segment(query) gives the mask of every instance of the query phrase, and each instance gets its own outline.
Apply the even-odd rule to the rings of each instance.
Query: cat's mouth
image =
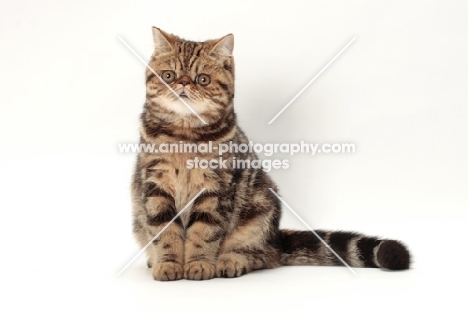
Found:
[[[179,95],[179,97],[184,98],[188,98],[188,95],[184,92],[186,91],[182,91]]]

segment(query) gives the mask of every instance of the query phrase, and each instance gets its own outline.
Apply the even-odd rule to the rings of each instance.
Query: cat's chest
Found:
[[[208,177],[212,174],[211,169],[191,168],[187,167],[185,160],[191,160],[183,158],[176,161],[174,161],[173,184],[174,185],[175,201],[176,208],[178,212],[185,208],[184,212],[180,216],[185,227],[189,221],[190,210],[193,208],[193,202],[195,197],[208,189],[205,188],[214,188]]]
[[[216,156],[212,154],[176,153],[169,154],[160,154],[145,158],[144,162],[156,164],[149,166],[145,172],[146,182],[153,182],[173,196],[175,200],[175,205],[178,213],[185,208],[184,212],[180,215],[182,222],[186,225],[188,222],[188,216],[193,206],[193,200],[197,195],[207,191],[219,191],[219,182],[217,173],[210,167],[201,168],[194,165],[194,161],[207,160],[213,159]]]
[[[175,200],[176,206],[178,211],[185,207],[197,194],[202,189],[205,182],[205,173],[203,169],[193,169],[189,168],[185,165],[181,165],[180,163],[176,162],[174,165],[174,170],[171,181],[173,184],[175,195]]]

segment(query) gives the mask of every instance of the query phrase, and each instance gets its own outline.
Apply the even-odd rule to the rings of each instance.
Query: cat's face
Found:
[[[213,40],[202,42],[195,42],[187,41],[166,33],[157,28],[153,28],[153,36],[155,44],[155,49],[150,64],[152,70],[148,69],[146,73],[147,81],[147,104],[149,112],[156,113],[166,121],[175,122],[182,119],[189,120],[191,124],[198,124],[199,118],[185,105],[187,104],[208,123],[214,123],[232,110],[234,91],[234,64],[232,55],[233,45],[233,36],[229,35],[217,40]],[[158,74],[160,78],[156,76],[154,72]]]

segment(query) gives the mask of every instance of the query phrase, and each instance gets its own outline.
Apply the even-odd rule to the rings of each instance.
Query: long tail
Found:
[[[316,232],[347,264],[354,267],[377,267],[392,270],[400,270],[409,269],[410,263],[410,254],[406,246],[398,241],[366,236],[358,233],[338,231],[329,231],[317,230]],[[282,265],[308,265],[335,266],[343,264],[311,231],[303,231],[281,230],[281,242],[283,250],[280,261]]]

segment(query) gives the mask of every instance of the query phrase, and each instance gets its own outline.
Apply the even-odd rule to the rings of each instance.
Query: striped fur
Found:
[[[215,153],[139,153],[132,184],[134,233],[140,245],[144,246],[166,226],[174,217],[202,188],[206,189],[180,217],[167,227],[147,249],[148,266],[152,268],[154,278],[158,280],[175,280],[183,278],[194,280],[203,280],[215,277],[236,277],[257,269],[273,268],[283,265],[338,265],[342,264],[311,232],[280,230],[281,202],[268,189],[278,190],[276,185],[262,169],[246,168],[233,168],[233,158],[248,160],[258,159],[255,153],[222,154],[228,169],[187,169],[187,161],[196,157],[209,160],[219,158],[219,154]],[[237,124],[233,107],[234,85],[233,36],[229,35],[220,39],[201,42],[186,41],[153,27],[155,47],[150,63],[151,68],[159,74],[166,70],[172,70],[178,78],[168,84],[179,94],[186,93],[185,99],[208,124],[203,123],[183,105],[149,69],[146,73],[146,88],[147,98],[141,118],[141,142],[155,144],[184,142],[197,144],[212,140],[214,148],[222,143],[248,143],[248,139]],[[318,231],[319,235],[350,265],[357,267],[378,267],[395,270],[408,269],[410,260],[409,252],[400,242],[369,237],[357,233]],[[211,76],[211,83],[203,86],[194,82],[200,72]]]

